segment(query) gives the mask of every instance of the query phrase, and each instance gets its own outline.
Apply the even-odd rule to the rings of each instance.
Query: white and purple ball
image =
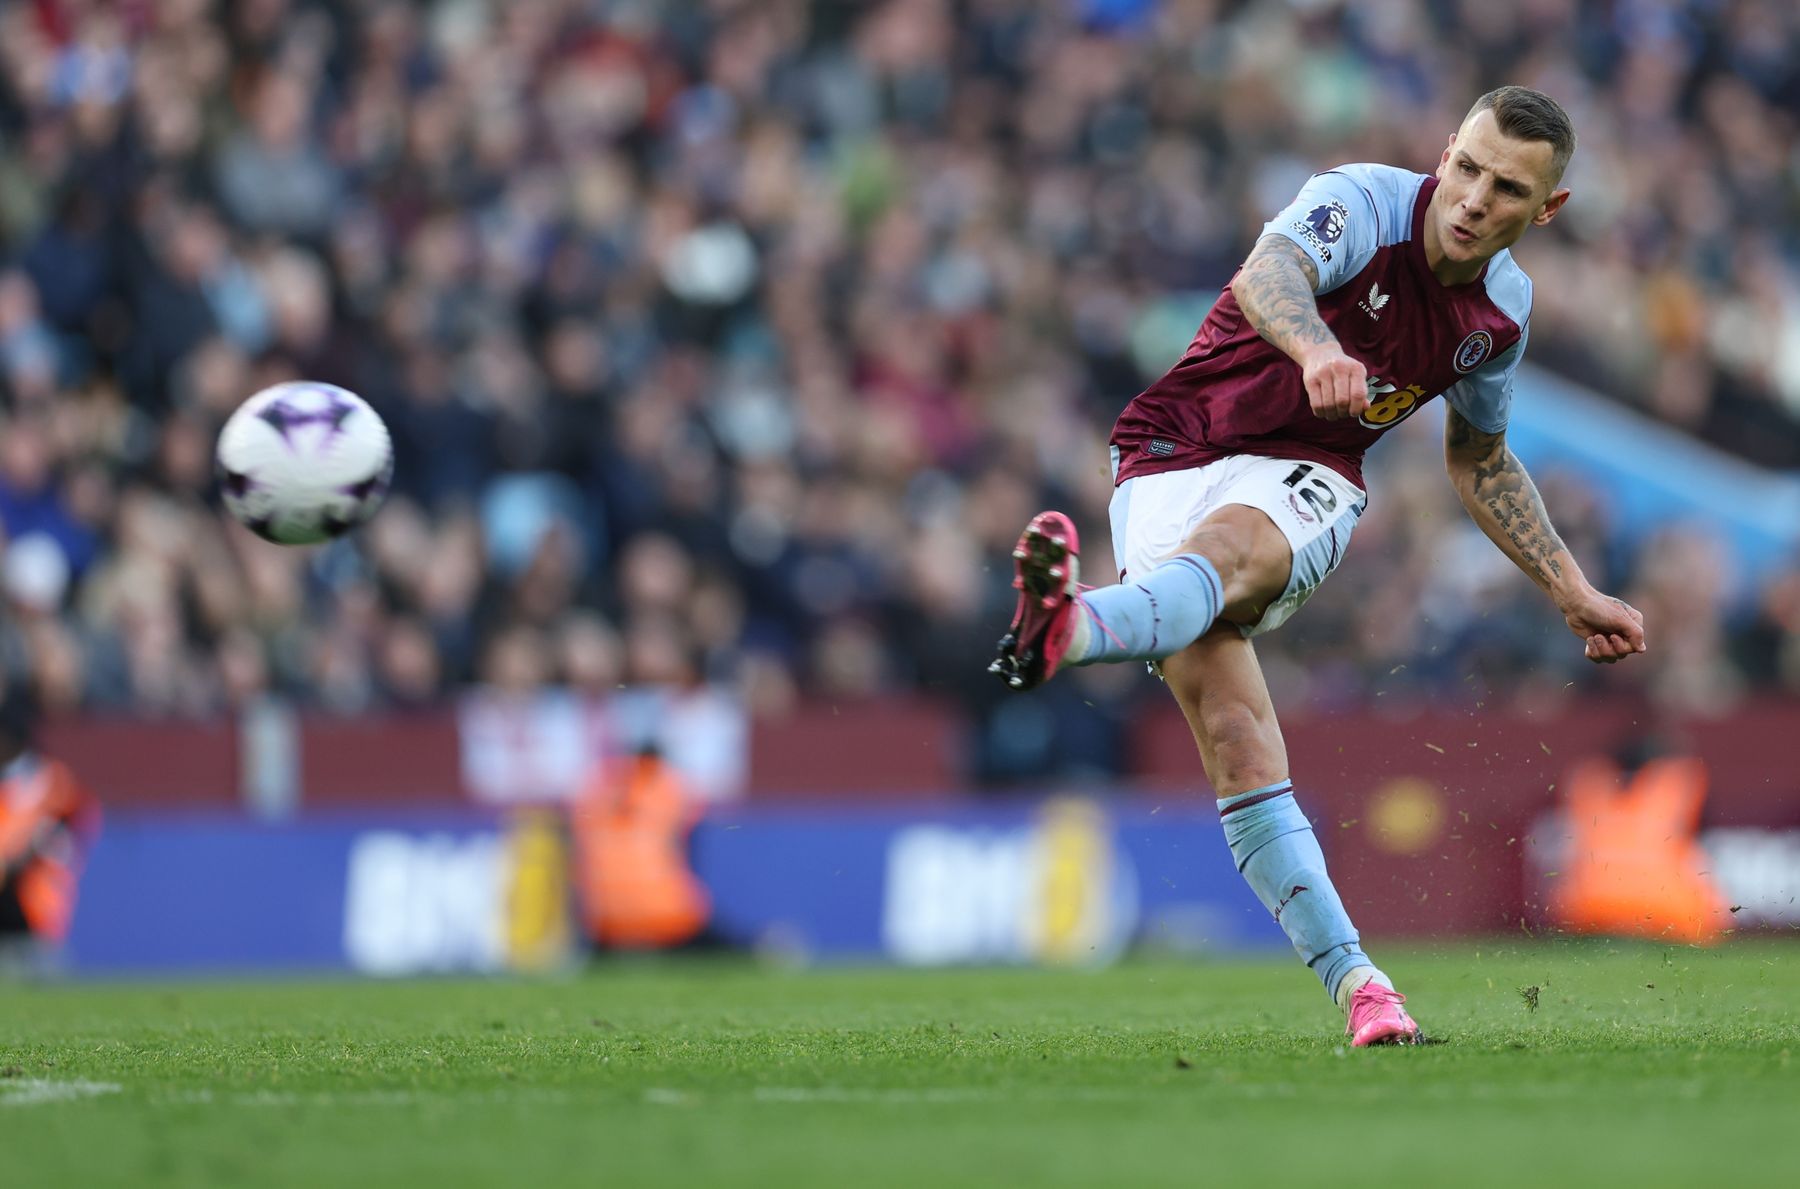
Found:
[[[264,539],[284,545],[315,544],[341,535],[370,519],[384,501],[393,472],[393,450],[386,424],[364,400],[344,389],[323,383],[289,382],[271,386],[249,397],[227,421],[217,443],[216,466],[224,504],[234,517]]]

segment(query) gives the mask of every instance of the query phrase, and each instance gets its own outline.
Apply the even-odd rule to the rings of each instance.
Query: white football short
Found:
[[[1113,548],[1119,580],[1146,573],[1175,552],[1200,523],[1219,508],[1237,503],[1264,511],[1287,538],[1294,558],[1288,586],[1257,623],[1240,628],[1249,637],[1270,631],[1290,618],[1339,564],[1367,501],[1365,492],[1324,464],[1250,455],[1226,457],[1200,467],[1132,477],[1116,487],[1109,506]],[[1115,476],[1119,460],[1115,448],[1113,463]]]

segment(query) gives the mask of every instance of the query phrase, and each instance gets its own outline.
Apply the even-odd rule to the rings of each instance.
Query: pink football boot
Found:
[[[1067,651],[1075,624],[1076,595],[1079,591],[1079,542],[1074,523],[1061,512],[1047,511],[1036,515],[1022,534],[1013,552],[1016,572],[1013,585],[1020,593],[1013,621],[989,669],[1017,691],[1034,688],[1053,676]]]
[[[1371,980],[1351,994],[1347,1031],[1352,1037],[1352,1047],[1362,1047],[1381,1044],[1418,1044],[1423,1040],[1420,1029],[1403,1008],[1404,996]]]

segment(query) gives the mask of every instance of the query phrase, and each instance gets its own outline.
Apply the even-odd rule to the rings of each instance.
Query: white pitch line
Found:
[[[1030,1101],[1047,1102],[1110,1102],[1134,1100],[1141,1095],[1127,1088],[1010,1088],[969,1086],[901,1088],[826,1086],[762,1086],[750,1088],[746,1092],[718,1091],[698,1094],[669,1088],[652,1088],[645,1091],[642,1100],[648,1105],[687,1106],[707,1099],[748,1097],[753,1102],[782,1105],[834,1104],[929,1105]]]
[[[120,1092],[122,1088],[120,1084],[75,1080],[63,1081],[33,1078],[0,1082],[0,1107],[24,1107],[79,1100]]]
[[[755,1101],[773,1103],[870,1103],[888,1105],[958,1103],[989,1101],[999,1096],[996,1091],[973,1087],[955,1087],[908,1089],[827,1087],[757,1087],[751,1095]]]
[[[209,1089],[177,1090],[153,1096],[153,1101],[183,1105],[210,1105],[253,1108],[262,1107],[408,1107],[437,1102],[509,1104],[523,1102],[538,1104],[557,1105],[570,1101],[567,1091],[551,1088],[522,1087],[464,1093],[434,1090],[365,1090],[296,1092],[267,1089],[248,1091],[217,1091]]]

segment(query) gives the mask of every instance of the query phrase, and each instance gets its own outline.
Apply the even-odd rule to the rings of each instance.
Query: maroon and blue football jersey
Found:
[[[1253,329],[1228,287],[1222,294],[1179,363],[1128,405],[1115,424],[1116,482],[1138,475],[1195,467],[1228,455],[1254,454],[1316,462],[1330,467],[1362,488],[1362,455],[1380,436],[1440,393],[1479,430],[1499,433],[1507,423],[1514,374],[1525,349],[1532,284],[1507,250],[1495,255],[1477,281],[1446,287],[1428,269],[1422,237],[1423,217],[1438,181],[1433,177],[1385,166],[1354,163],[1315,176],[1262,233],[1283,235],[1304,249],[1318,267],[1317,303],[1322,318],[1347,353],[1368,368],[1370,406],[1359,420],[1326,421],[1313,414],[1298,365]]]

